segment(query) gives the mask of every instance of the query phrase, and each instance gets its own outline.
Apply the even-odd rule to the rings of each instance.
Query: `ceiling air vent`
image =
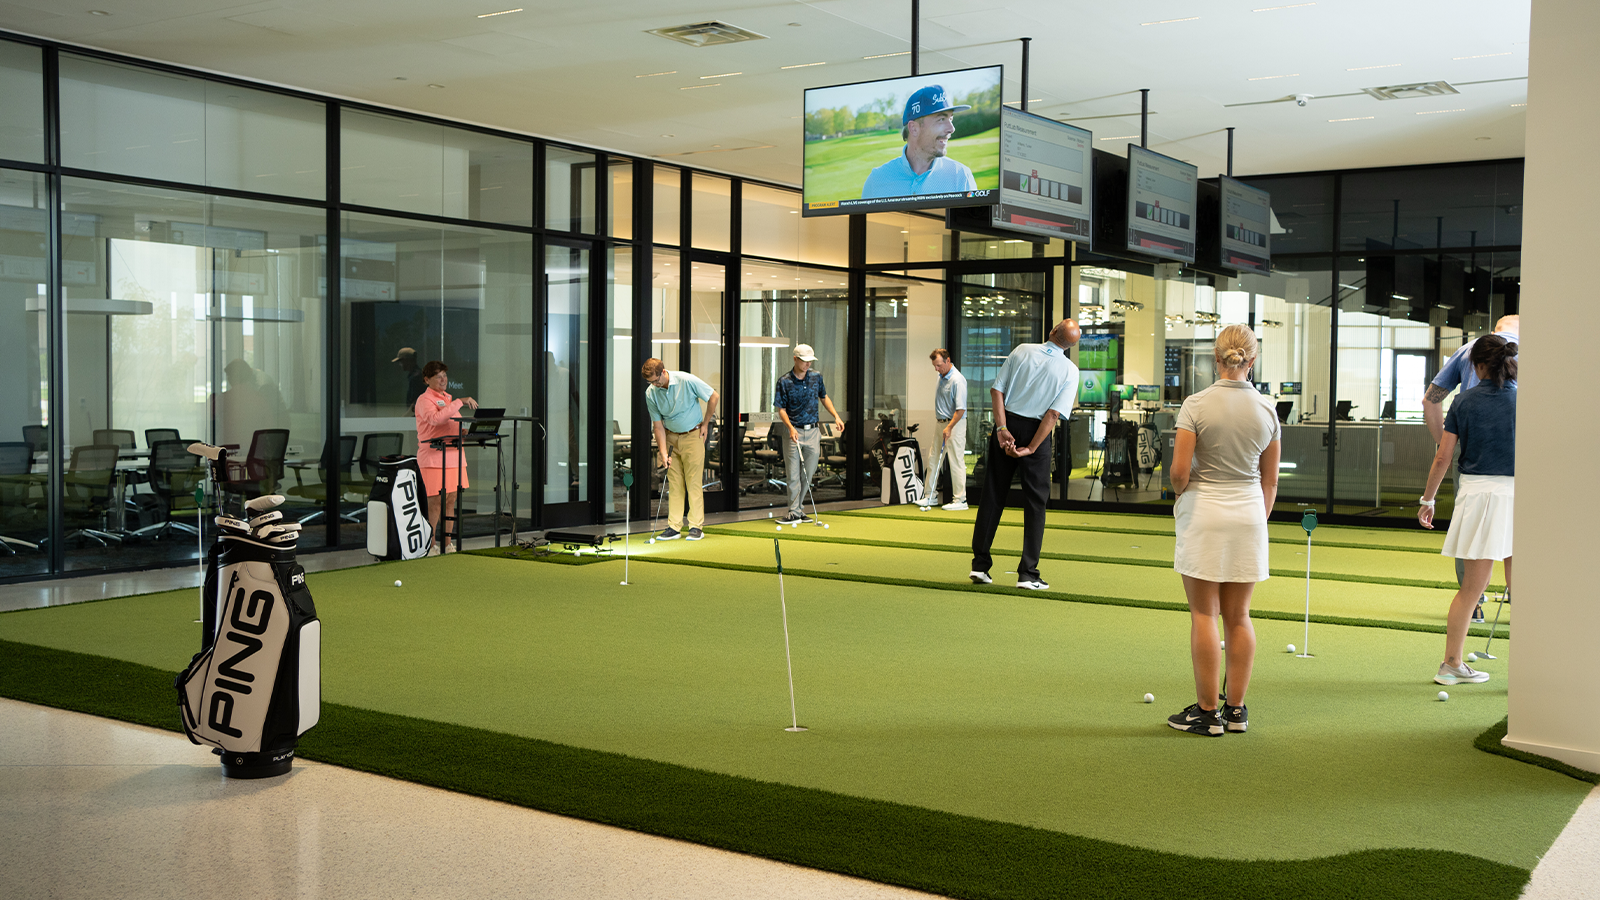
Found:
[[[1364,92],[1379,100],[1391,100],[1421,98],[1456,94],[1460,92],[1449,84],[1442,81],[1364,88]]]
[[[647,32],[697,47],[725,44],[763,39],[767,36],[717,21],[692,24],[650,30]]]

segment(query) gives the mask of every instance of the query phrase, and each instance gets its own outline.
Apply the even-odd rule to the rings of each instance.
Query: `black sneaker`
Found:
[[[702,529],[693,527],[688,530],[685,538],[689,541],[697,541],[702,539],[704,535]]]
[[[1247,730],[1248,722],[1247,707],[1243,704],[1236,706],[1224,704],[1221,708],[1221,715],[1226,731],[1234,733],[1243,733]]]
[[[655,540],[660,541],[674,540],[680,538],[682,533],[670,526],[655,537]]]
[[[791,514],[783,517],[777,520],[777,525],[796,525],[806,520],[803,516],[796,516]]]
[[[1224,732],[1224,725],[1218,710],[1204,710],[1197,704],[1192,704],[1181,712],[1169,717],[1168,721],[1170,726],[1175,729],[1205,736],[1221,736]]]
[[[1482,623],[1486,621],[1482,602],[1480,598],[1480,602],[1476,605],[1471,617],[1471,622],[1476,623]]]
[[[810,524],[816,521],[812,516],[803,514],[799,517],[799,521],[803,524]]]

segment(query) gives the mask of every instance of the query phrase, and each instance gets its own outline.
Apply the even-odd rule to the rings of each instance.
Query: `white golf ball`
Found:
[[[1444,691],[1439,691],[1437,696],[1439,701],[1447,701],[1449,697],[1448,693]]]
[[[1224,639],[1220,644],[1221,649],[1225,649],[1226,647],[1226,643]]]
[[[797,530],[798,528],[799,522],[796,522],[791,524],[791,528]]]
[[[1287,653],[1294,653],[1296,649],[1292,643],[1287,645],[1286,650]]]
[[[1151,693],[1145,693],[1143,697],[1143,701],[1148,704],[1153,703],[1154,699],[1154,695]]]
[[[826,523],[824,523],[823,526],[825,530],[829,528],[829,525]]]
[[[652,538],[648,540],[648,544],[652,545],[656,542],[656,538]]]
[[[401,587],[402,585],[402,581],[398,579],[394,581],[394,586],[397,587]]]
[[[1470,652],[1466,654],[1466,660],[1470,662],[1475,661],[1479,658],[1475,652]]]
[[[778,525],[777,527],[776,525],[776,531],[780,533],[781,533],[782,529],[782,525]]]

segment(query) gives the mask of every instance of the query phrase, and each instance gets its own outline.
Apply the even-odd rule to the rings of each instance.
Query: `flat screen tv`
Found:
[[[993,226],[1084,243],[1092,241],[1093,178],[1092,159],[1093,132],[1007,107],[1001,112],[1000,179],[999,203],[992,210]]]
[[[1198,171],[1196,167],[1129,143],[1128,150],[1127,221],[1126,250],[1151,256],[1191,263],[1195,261],[1196,219]]]
[[[1082,369],[1079,373],[1080,379],[1077,399],[1080,406],[1091,407],[1105,406],[1109,400],[1110,390],[1115,382],[1115,372],[1108,370]]]
[[[1292,382],[1285,381],[1280,383],[1280,396],[1298,396],[1301,392],[1301,382],[1296,381]]]
[[[999,195],[1002,66],[994,66],[808,89],[804,92],[803,215],[811,216],[959,206],[992,205]]]
[[[1137,385],[1137,400],[1145,402],[1158,402],[1162,400],[1162,388],[1158,385]]]
[[[1219,180],[1220,202],[1220,263],[1223,267],[1241,272],[1269,274],[1271,269],[1270,234],[1270,193],[1226,176],[1220,176]]]
[[[1114,370],[1119,368],[1119,342],[1116,334],[1104,333],[1088,333],[1082,335],[1079,342],[1077,363],[1082,369],[1103,370]]]

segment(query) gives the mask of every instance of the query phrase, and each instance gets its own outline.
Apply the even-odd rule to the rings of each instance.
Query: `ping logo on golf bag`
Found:
[[[238,587],[239,575],[235,571],[228,589],[230,600],[224,607],[231,610],[227,621],[230,629],[218,638],[218,647],[226,643],[235,651],[218,665],[212,683],[214,688],[207,706],[208,725],[221,733],[237,738],[243,736],[243,730],[231,726],[235,706],[235,695],[249,695],[258,677],[250,661],[265,647],[260,637],[267,632],[276,600],[274,592],[260,589],[251,590],[247,598],[243,587]],[[274,671],[262,672],[269,684]],[[275,659],[271,664],[275,670]]]
[[[305,585],[305,577],[303,572],[295,572],[291,577],[291,585]]]
[[[416,472],[410,469],[400,469],[397,474],[390,498],[390,502],[397,530],[403,537],[406,549],[405,556],[409,558],[427,551],[430,536],[425,536],[426,518],[419,500],[419,486]]]
[[[291,613],[273,566],[263,560],[225,564],[222,571],[227,587],[217,592],[216,636],[212,646],[197,657],[179,681],[186,730],[193,739],[232,751],[252,752],[261,748],[264,728],[279,677],[280,665],[291,637]],[[288,651],[298,656],[298,647]],[[284,572],[286,583],[291,573]]]
[[[918,455],[915,447],[903,446],[896,450],[893,471],[900,496],[899,502],[914,503],[922,499],[924,487],[923,483],[916,470]]]

